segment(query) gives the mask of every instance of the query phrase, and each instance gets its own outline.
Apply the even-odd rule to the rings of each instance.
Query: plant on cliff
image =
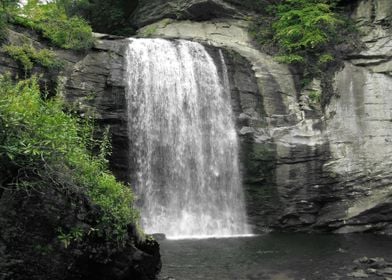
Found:
[[[15,0],[0,0],[0,41],[4,40],[7,34],[7,24],[15,10],[19,1]]]
[[[133,207],[133,195],[131,189],[123,184],[116,181],[115,177],[108,171],[105,156],[94,156],[86,146],[96,146],[97,142],[92,137],[93,128],[91,122],[81,120],[64,112],[62,103],[59,98],[47,98],[45,93],[40,92],[36,77],[14,83],[8,75],[2,75],[0,79],[0,167],[2,179],[8,187],[17,191],[32,192],[36,191],[45,192],[45,188],[54,188],[64,193],[81,192],[85,193],[90,200],[101,209],[101,217],[96,223],[96,234],[111,240],[123,241],[127,236],[129,224],[138,225],[138,213]],[[102,143],[98,143],[102,152],[107,151],[107,139]]]
[[[42,4],[37,0],[29,0],[26,5],[21,8],[13,17],[14,23],[33,29],[41,33],[44,37],[48,39],[55,45],[64,49],[83,50],[88,49],[92,46],[93,42],[92,30],[90,26],[83,18],[75,16],[71,17],[68,17],[64,8],[55,2],[46,4]]]
[[[336,47],[342,40],[343,35],[349,27],[348,20],[343,17],[336,12],[336,0],[287,0],[271,5],[267,9],[268,13],[256,19],[251,27],[251,32],[257,41],[263,48],[276,56],[277,61],[284,63],[297,65],[302,67],[305,80],[308,80],[320,74],[322,69],[329,63],[334,61],[336,52]]]
[[[20,46],[14,45],[6,45],[2,47],[2,51],[11,57],[22,66],[27,76],[35,65],[39,65],[48,69],[56,69],[60,68],[62,64],[60,60],[56,56],[54,52],[46,49],[37,50],[31,44],[25,44]]]
[[[130,18],[137,6],[139,1],[135,0],[57,0],[57,3],[66,11],[69,16],[78,16],[83,18],[89,22],[95,32],[126,36],[130,36],[135,34],[135,30],[131,26],[131,22]]]

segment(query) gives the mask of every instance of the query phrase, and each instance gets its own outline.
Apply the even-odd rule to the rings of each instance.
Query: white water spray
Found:
[[[127,51],[127,68],[126,79],[128,88],[127,92],[129,133],[132,152],[137,159],[136,164],[137,175],[135,181],[136,193],[141,203],[142,225],[147,233],[164,233],[169,238],[192,238],[237,236],[250,234],[250,230],[247,224],[243,193],[238,164],[238,142],[230,100],[229,82],[222,52],[221,57],[223,79],[219,77],[217,68],[212,58],[201,44],[184,40],[172,41],[160,39],[131,39]]]

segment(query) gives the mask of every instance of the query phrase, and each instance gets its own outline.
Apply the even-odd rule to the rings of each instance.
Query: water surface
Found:
[[[347,276],[354,266],[353,261],[363,256],[372,257],[382,257],[390,261],[392,260],[392,237],[365,235],[319,235],[297,234],[282,234],[272,233],[256,237],[196,240],[166,240],[161,242],[161,250],[163,267],[161,275],[165,277],[171,276],[177,280],[192,280],[197,279],[210,280],[240,280],[244,279],[259,280],[269,279],[276,280],[294,280],[354,279]],[[383,279],[372,276],[366,279]]]

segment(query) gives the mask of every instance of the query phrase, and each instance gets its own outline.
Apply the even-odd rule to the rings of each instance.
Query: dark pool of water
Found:
[[[361,257],[382,257],[392,262],[392,237],[365,235],[319,235],[297,234],[283,234],[271,233],[255,237],[224,239],[190,240],[166,240],[161,242],[161,250],[163,266],[161,276],[166,277],[170,276],[178,280],[192,280],[197,279],[210,280],[262,280],[266,279],[277,280],[295,280],[354,279],[347,276],[348,272],[353,269],[353,261]],[[385,279],[371,276],[366,279]]]

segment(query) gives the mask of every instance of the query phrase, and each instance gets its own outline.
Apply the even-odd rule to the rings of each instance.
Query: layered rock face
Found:
[[[237,116],[237,128],[242,144],[243,181],[246,187],[249,219],[258,231],[266,227],[306,231],[331,231],[339,233],[368,231],[391,234],[392,179],[389,174],[391,162],[391,113],[392,103],[390,91],[390,41],[391,31],[389,26],[392,5],[389,1],[371,0],[351,3],[352,16],[366,33],[362,40],[367,47],[361,52],[347,57],[342,68],[338,71],[328,85],[321,88],[319,81],[315,81],[304,90],[299,89],[296,75],[285,66],[275,62],[273,58],[257,50],[247,32],[248,22],[230,17],[196,22],[184,12],[176,17],[189,20],[163,20],[139,29],[139,35],[166,38],[180,38],[198,41],[211,46],[225,49],[231,78],[232,102]],[[326,88],[333,89],[333,95],[324,110],[310,98],[312,93],[321,94]]]
[[[117,178],[125,182],[129,181],[129,168],[127,118],[125,95],[124,72],[124,54],[127,41],[122,38],[104,35],[96,34],[97,40],[93,49],[86,54],[75,63],[68,70],[61,78],[61,84],[64,90],[64,97],[68,104],[75,108],[81,116],[92,118],[102,127],[109,127],[112,141],[113,148],[111,158],[111,168]]]
[[[178,19],[189,19],[197,21],[207,20],[213,18],[237,18],[245,16],[239,9],[231,4],[230,1],[216,0],[182,0],[178,1],[156,0],[153,1],[149,0],[140,0],[138,7],[134,13],[133,22],[136,26],[141,27],[155,22],[165,18]]]
[[[323,91],[319,81],[315,81],[304,90],[300,91],[295,73],[257,49],[247,31],[248,22],[240,19],[245,13],[234,7],[235,1],[141,1],[135,22],[140,26],[139,35],[172,39],[179,38],[197,41],[207,45],[212,55],[218,47],[223,49],[229,72],[233,107],[236,113],[237,130],[241,141],[241,156],[243,180],[246,191],[249,220],[257,231],[261,231],[266,227],[305,231],[323,231],[344,232],[370,231],[390,234],[392,179],[389,174],[391,163],[391,118],[392,99],[389,93],[391,56],[390,27],[391,4],[387,0],[356,1],[351,4],[352,16],[364,32],[363,42],[367,46],[363,51],[349,56],[326,88],[333,89],[333,96],[322,112],[320,105],[309,97],[313,92],[319,94]],[[95,117],[100,123],[111,125],[114,148],[112,166],[119,178],[128,181],[130,172],[128,154],[123,152],[128,150],[123,74],[123,52],[125,41],[101,37],[92,51],[77,61],[64,78],[66,99],[77,107],[81,114],[87,114],[95,108]]]
[[[134,20],[141,28],[138,33],[140,37],[182,38],[203,43],[214,57],[218,47],[223,50],[230,77],[232,104],[235,112],[237,129],[241,142],[241,157],[243,180],[246,192],[249,221],[259,233],[266,227],[303,231],[330,231],[340,233],[369,231],[392,234],[392,177],[390,173],[392,148],[390,144],[392,127],[391,62],[392,53],[390,25],[392,6],[389,0],[365,0],[352,3],[352,15],[364,32],[363,42],[367,47],[362,51],[347,57],[342,68],[336,72],[328,87],[333,90],[333,95],[323,111],[317,102],[313,102],[309,95],[323,92],[319,81],[315,81],[304,90],[300,90],[297,76],[284,65],[276,63],[273,58],[261,52],[255,47],[247,30],[248,22],[240,19],[244,12],[233,8],[234,1],[144,1],[139,8],[144,16]],[[94,48],[89,53],[76,55],[58,50],[63,59],[69,61],[61,79],[66,99],[82,115],[90,115],[101,124],[110,126],[113,138],[112,169],[121,180],[129,181],[130,172],[127,135],[124,74],[124,49],[127,42],[123,39],[97,35],[98,39]],[[7,58],[0,56],[0,68],[16,72],[17,66]]]

